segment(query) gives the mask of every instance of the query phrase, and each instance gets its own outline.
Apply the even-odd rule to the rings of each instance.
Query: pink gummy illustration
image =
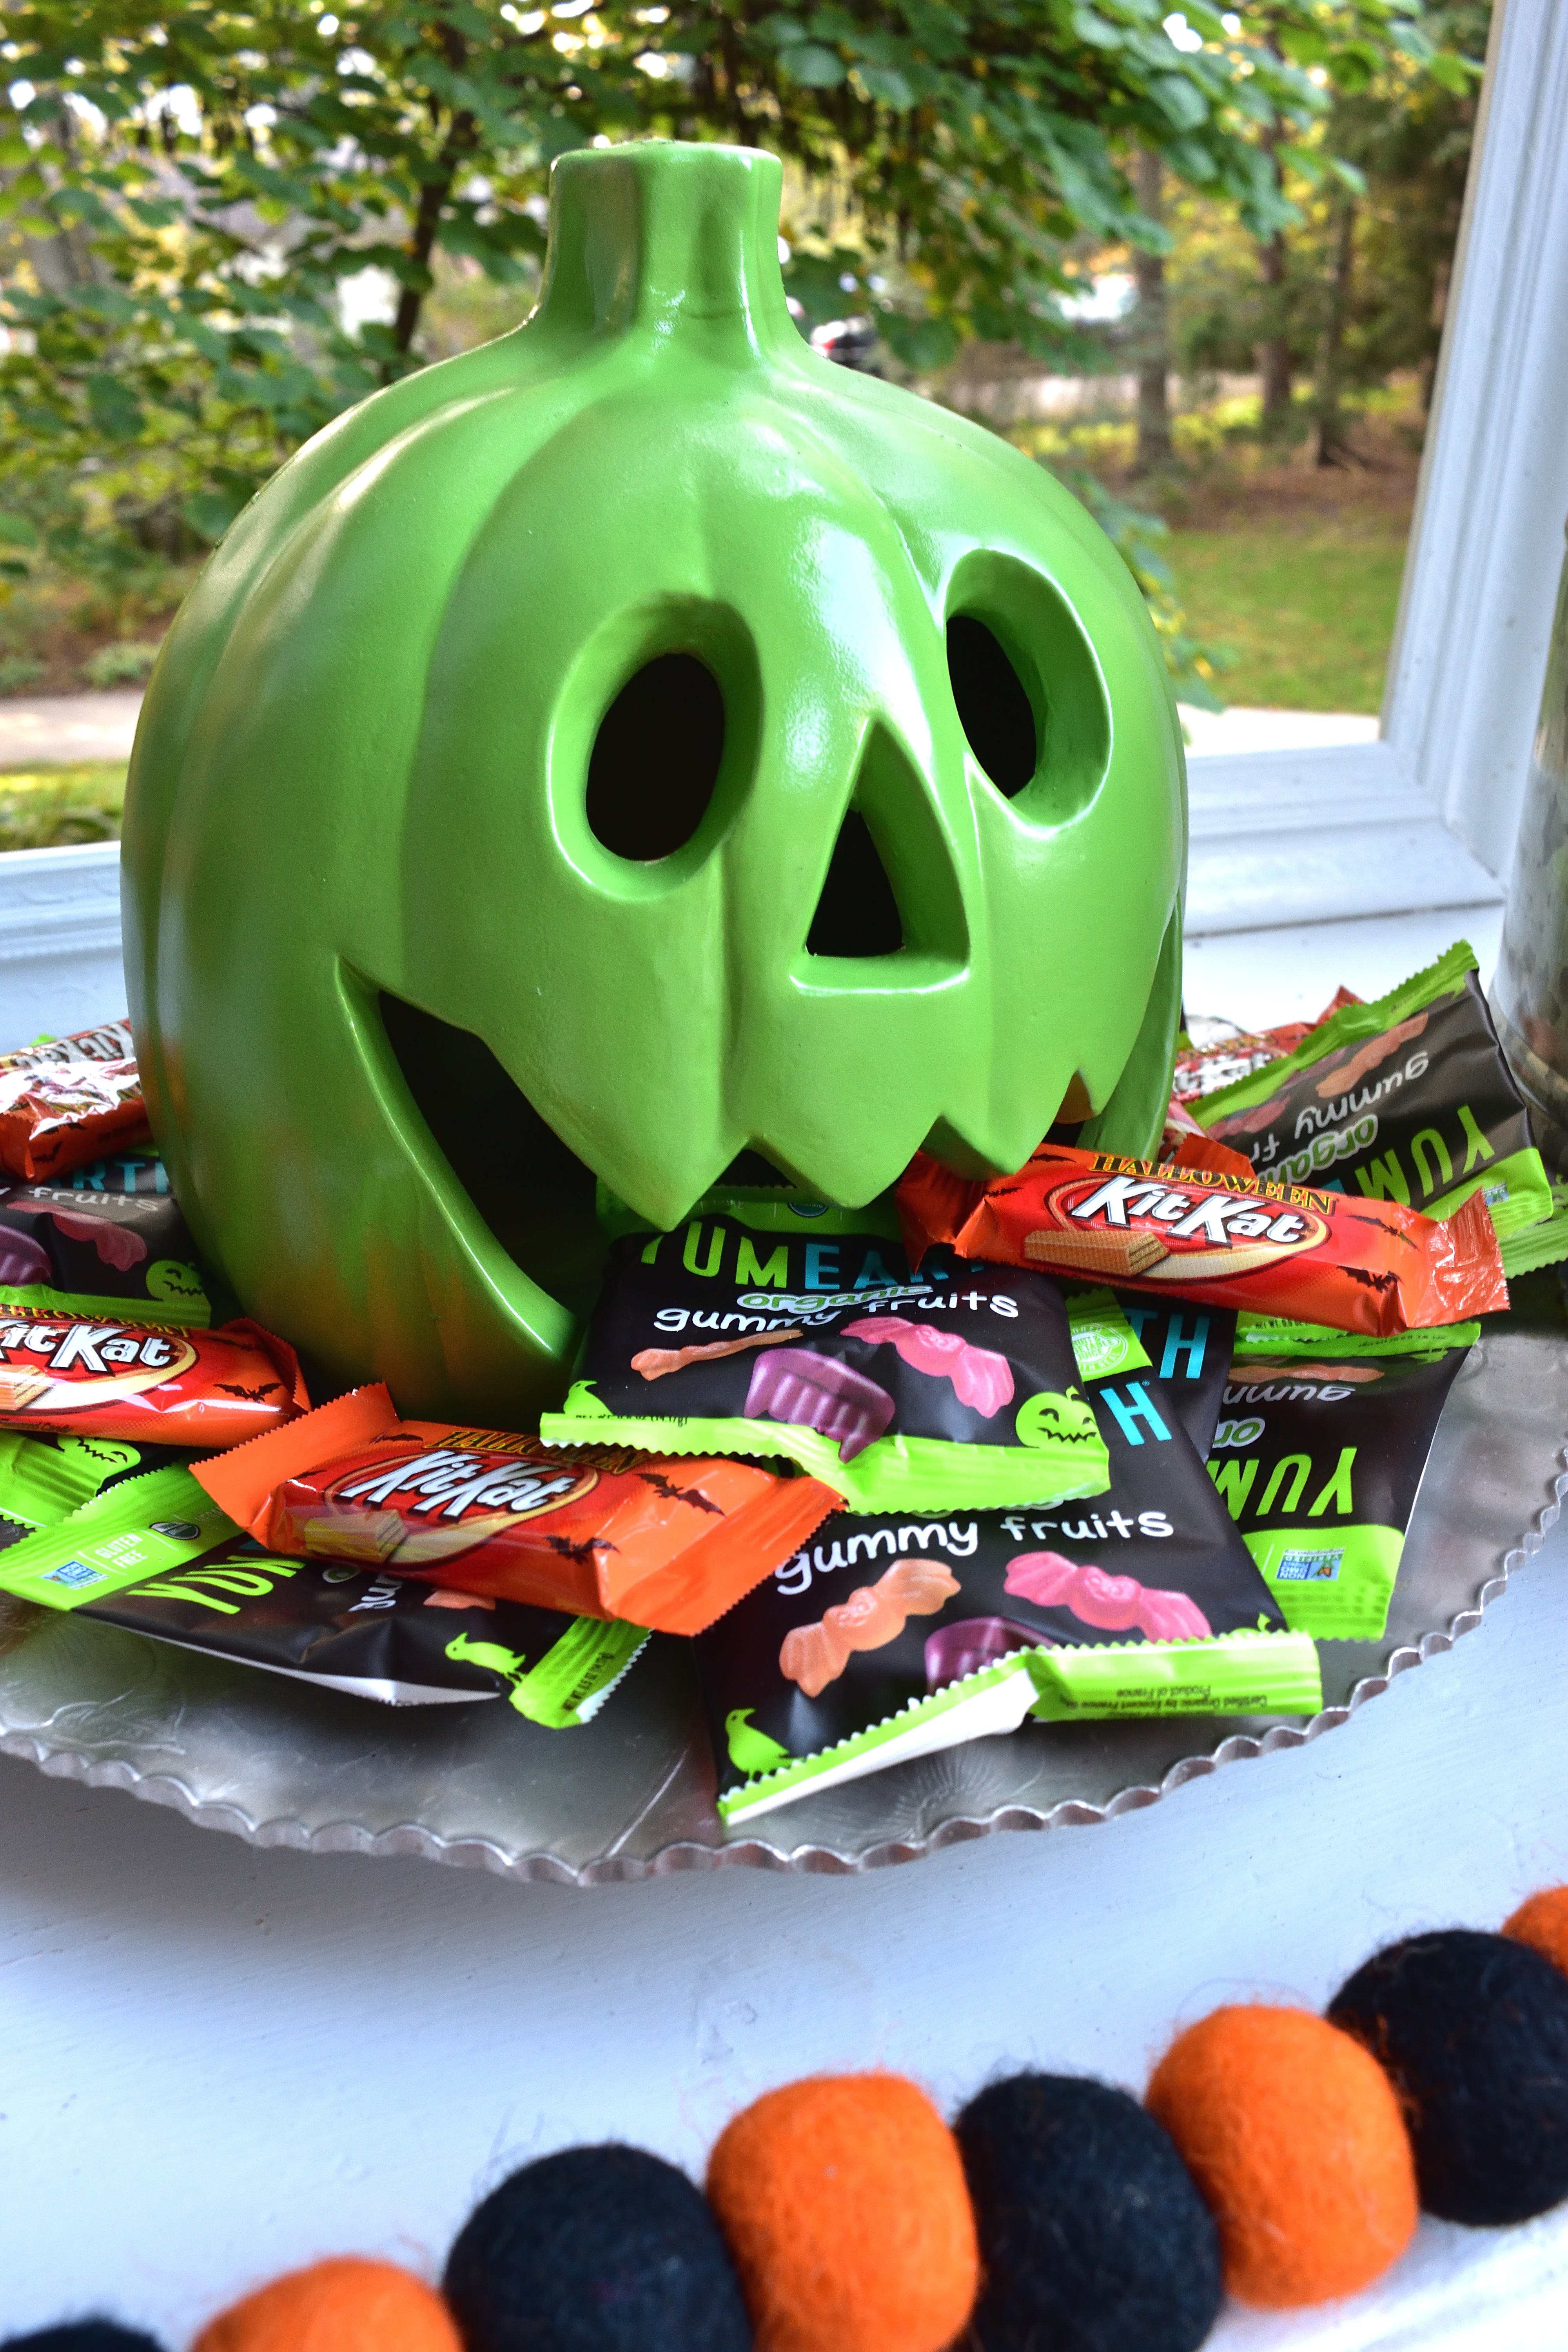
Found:
[[[1173,1591],[1147,1588],[1131,1577],[1110,1575],[1096,1566],[1075,1564],[1052,1551],[1018,1555],[1007,1565],[1004,1589],[1043,1607],[1064,1606],[1083,1623],[1106,1631],[1141,1630],[1152,1642],[1209,1638],[1213,1629],[1190,1596]]]
[[[842,1327],[844,1336],[892,1345],[902,1360],[925,1375],[950,1378],[959,1401],[988,1418],[1012,1401],[1015,1391],[1011,1367],[1001,1354],[974,1346],[955,1333],[939,1327],[912,1322],[900,1315],[867,1317]]]
[[[69,1239],[92,1243],[101,1262],[126,1272],[148,1255],[146,1244],[138,1234],[109,1220],[48,1207],[47,1203],[16,1202],[9,1204],[14,1213],[53,1217],[56,1228]],[[30,1279],[47,1278],[47,1261],[44,1275]],[[35,1245],[24,1243],[24,1248]]]
[[[902,1633],[909,1616],[933,1614],[962,1588],[942,1564],[922,1559],[900,1560],[871,1585],[855,1589],[843,1602],[830,1607],[817,1623],[794,1627],[781,1644],[780,1671],[813,1699],[843,1673],[851,1653],[881,1649]]]
[[[837,1443],[841,1461],[847,1463],[886,1431],[894,1414],[894,1400],[884,1389],[850,1368],[805,1349],[779,1348],[758,1360],[752,1373],[743,1411],[747,1418],[764,1417],[816,1431]]]
[[[100,1262],[127,1272],[148,1255],[147,1245],[140,1235],[110,1221],[56,1210],[53,1213],[56,1227],[68,1238],[93,1244]]]

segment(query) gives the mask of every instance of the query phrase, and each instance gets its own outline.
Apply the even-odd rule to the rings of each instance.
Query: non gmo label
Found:
[[[1335,1549],[1315,1550],[1289,1550],[1281,1555],[1274,1572],[1276,1581],[1323,1581],[1336,1580],[1344,1557],[1343,1547]]]

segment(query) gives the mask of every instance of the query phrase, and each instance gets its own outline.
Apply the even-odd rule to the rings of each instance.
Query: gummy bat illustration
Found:
[[[1076,1564],[1049,1550],[1019,1555],[1007,1564],[1004,1590],[1042,1607],[1065,1607],[1082,1622],[1107,1631],[1142,1631],[1151,1642],[1210,1638],[1212,1626],[1189,1596],[1176,1591],[1145,1588],[1134,1578],[1110,1575],[1095,1566]]]
[[[1315,1092],[1325,1102],[1354,1087],[1370,1070],[1424,1032],[1429,1016],[1425,1012],[1410,1017],[1365,1044],[1346,1062],[1331,1068],[1316,1082]]]
[[[781,1672],[813,1699],[843,1673],[852,1653],[878,1650],[900,1635],[910,1616],[933,1614],[962,1588],[942,1563],[922,1558],[897,1561],[872,1585],[856,1589],[844,1602],[828,1609],[818,1623],[793,1628],[781,1645]]]
[[[716,1360],[753,1348],[773,1346],[803,1338],[801,1329],[795,1328],[673,1349],[646,1349],[630,1358],[630,1368],[650,1381],[678,1370],[693,1362]]]
[[[954,1332],[895,1315],[866,1317],[843,1327],[843,1336],[891,1345],[903,1361],[927,1376],[950,1378],[958,1400],[988,1418],[1012,1401],[1015,1391],[1011,1367],[1001,1354],[974,1346]]]
[[[840,1459],[847,1464],[886,1431],[894,1414],[894,1399],[885,1390],[853,1369],[805,1348],[787,1348],[759,1359],[752,1373],[744,1409],[746,1418],[764,1417],[815,1430],[837,1443]]]

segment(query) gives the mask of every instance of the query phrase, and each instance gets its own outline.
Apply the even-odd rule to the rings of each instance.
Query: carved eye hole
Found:
[[[946,635],[948,663],[954,703],[971,749],[986,775],[1005,797],[1012,799],[1032,781],[1037,765],[1039,748],[1036,717],[1027,694],[1000,641],[984,622],[971,614],[958,614],[948,620]]]
[[[585,809],[589,826],[602,845],[622,858],[647,864],[668,856],[689,842],[707,812],[718,777],[726,737],[723,696],[712,673],[690,653],[669,653],[649,661],[623,686],[600,723],[589,765]]]

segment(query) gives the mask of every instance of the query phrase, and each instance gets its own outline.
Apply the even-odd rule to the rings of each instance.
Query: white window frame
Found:
[[[1342,747],[1193,757],[1189,764],[1192,826],[1187,924],[1188,938],[1435,909],[1496,908],[1503,893],[1538,710],[1568,507],[1568,0],[1498,0],[1451,294],[1378,740]],[[115,844],[0,856],[0,1039],[97,1022],[122,1009]]]
[[[1497,903],[1505,889],[1544,674],[1568,507],[1568,0],[1500,0],[1496,9],[1426,453],[1423,461],[1378,740],[1344,747],[1194,757],[1189,761],[1192,831],[1187,936]]]

